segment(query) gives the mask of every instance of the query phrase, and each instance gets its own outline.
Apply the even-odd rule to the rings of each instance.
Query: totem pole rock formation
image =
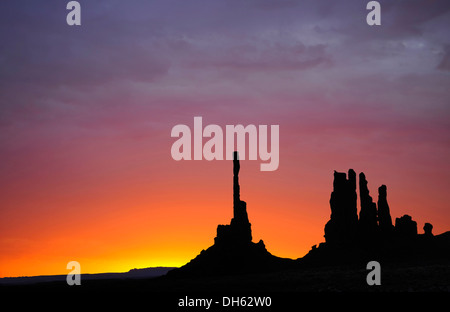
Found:
[[[245,201],[240,200],[240,196],[239,175],[240,167],[238,155],[238,152],[234,152],[233,159],[233,216],[230,225],[219,225],[217,229],[217,236],[215,239],[215,244],[244,244],[252,242],[251,225],[248,218]]]
[[[250,224],[246,208],[246,202],[240,199],[240,195],[239,174],[240,168],[238,152],[234,152],[233,159],[233,217],[229,225],[218,225],[217,230],[217,235],[214,239],[214,245],[203,251],[188,263],[180,268],[170,271],[168,275],[216,275],[243,272],[253,272],[278,270],[292,265],[295,260],[276,257],[268,252],[262,240],[257,243],[252,242],[251,224]]]

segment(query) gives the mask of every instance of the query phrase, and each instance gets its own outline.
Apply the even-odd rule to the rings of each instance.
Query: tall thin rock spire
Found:
[[[240,199],[239,172],[240,170],[239,155],[236,150],[233,154],[233,217],[229,225],[219,225],[217,229],[217,235],[215,239],[215,243],[222,244],[244,244],[252,242],[251,229],[251,225],[249,221],[246,206],[246,202]]]
[[[237,216],[237,211],[241,201],[240,198],[239,174],[240,169],[239,156],[237,151],[236,150],[233,154],[233,215],[235,219]]]

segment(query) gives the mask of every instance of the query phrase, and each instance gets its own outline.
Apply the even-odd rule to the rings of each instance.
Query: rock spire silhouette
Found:
[[[338,172],[334,171],[333,191],[330,198],[331,216],[324,229],[326,243],[339,245],[352,244],[358,242],[373,243],[380,240],[385,240],[393,237],[410,239],[417,236],[417,224],[409,215],[405,215],[400,218],[396,218],[395,227],[393,225],[387,198],[387,189],[386,185],[381,185],[378,189],[378,203],[374,203],[372,198],[369,193],[368,182],[363,171],[359,175],[359,189],[360,205],[359,220],[357,212],[356,174],[352,168],[348,172],[348,180],[345,173]],[[432,228],[432,224],[426,225],[426,233],[430,233]]]
[[[251,229],[251,225],[248,218],[246,203],[240,199],[240,193],[239,176],[240,166],[238,152],[234,152],[233,157],[233,217],[229,225],[219,225],[217,229],[217,235],[215,239],[215,244],[245,244],[252,241]]]
[[[217,235],[214,239],[214,245],[205,250],[202,250],[200,254],[185,265],[180,268],[170,271],[168,275],[211,275],[232,274],[254,272],[265,272],[277,270],[291,266],[295,261],[291,259],[280,258],[272,255],[266,248],[262,239],[257,243],[252,242],[251,224],[249,221],[246,202],[241,200],[239,179],[240,165],[238,152],[233,152],[233,217],[228,225],[218,225],[217,230]]]

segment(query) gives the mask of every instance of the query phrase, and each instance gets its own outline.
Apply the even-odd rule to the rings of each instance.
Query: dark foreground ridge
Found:
[[[152,268],[132,269],[127,272],[117,273],[81,273],[81,279],[83,282],[88,281],[115,280],[120,280],[122,281],[126,279],[132,280],[145,279],[149,279],[165,275],[169,271],[175,269],[175,267],[150,267]],[[66,284],[67,275],[42,275],[40,276],[33,276],[11,277],[0,278],[0,289],[2,286],[19,285],[28,285],[48,283],[58,283],[58,282]]]
[[[252,242],[251,225],[248,218],[246,203],[240,199],[240,193],[239,176],[240,166],[238,152],[234,152],[233,157],[233,217],[229,225],[218,225],[217,230],[217,235],[214,240],[214,245],[205,250],[202,250],[200,254],[185,265],[168,273],[169,276],[185,276],[214,275],[224,275],[244,273],[269,272],[286,268],[293,264],[294,260],[277,257],[268,252],[262,240],[257,243]]]

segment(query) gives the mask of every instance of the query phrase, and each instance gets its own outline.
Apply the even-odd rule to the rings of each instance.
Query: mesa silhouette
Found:
[[[190,276],[223,275],[247,273],[261,273],[314,266],[346,265],[362,267],[369,261],[374,260],[391,263],[407,262],[420,264],[435,263],[449,264],[450,256],[450,231],[436,236],[431,232],[433,227],[429,222],[424,225],[424,234],[418,234],[417,224],[408,214],[396,219],[393,225],[387,198],[387,188],[384,184],[378,188],[378,202],[374,203],[369,193],[368,184],[364,173],[359,173],[360,208],[359,219],[357,211],[356,172],[350,168],[347,174],[334,171],[333,191],[330,200],[331,216],[324,229],[325,242],[313,246],[306,256],[296,260],[276,257],[267,250],[262,239],[257,243],[252,242],[252,233],[245,202],[240,199],[239,173],[240,169],[238,152],[233,153],[233,217],[229,225],[218,225],[214,244],[183,266],[168,272],[168,276]]]

